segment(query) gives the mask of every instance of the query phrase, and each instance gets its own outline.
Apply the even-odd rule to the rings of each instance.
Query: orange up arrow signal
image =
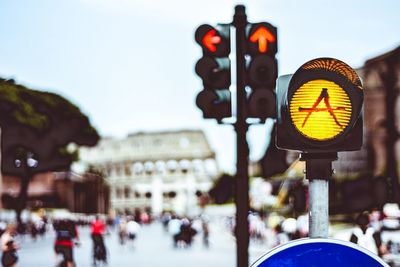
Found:
[[[265,27],[261,26],[250,36],[250,41],[254,43],[258,42],[258,49],[260,53],[266,53],[268,48],[268,42],[270,42],[271,43],[276,41],[276,39],[274,35]]]
[[[220,43],[221,43],[221,38],[218,34],[217,36],[217,32],[214,28],[206,33],[202,39],[202,43],[208,50],[212,52],[216,52],[217,50],[217,49],[216,45]]]

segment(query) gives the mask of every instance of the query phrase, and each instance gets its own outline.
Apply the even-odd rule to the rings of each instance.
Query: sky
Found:
[[[228,0],[204,0],[198,1],[172,0],[168,1],[150,0],[0,0],[0,77],[14,79],[19,83],[34,89],[54,92],[60,94],[81,108],[102,136],[122,138],[133,132],[190,129],[204,129],[212,148],[217,152],[217,159],[221,170],[233,173],[235,169],[235,134],[232,125],[219,125],[213,120],[203,120],[201,111],[195,106],[195,98],[202,88],[201,80],[194,72],[195,64],[202,54],[201,49],[194,41],[194,32],[200,24],[231,23],[235,4],[245,4],[249,22],[268,22],[278,27],[278,61],[279,75],[292,73],[305,62],[318,57],[335,57],[355,68],[361,67],[366,60],[399,46],[400,1],[394,0],[373,1],[369,0],[312,0],[308,1],[282,0],[250,0],[243,2]],[[251,161],[259,159],[263,154],[269,141],[268,135],[272,122],[266,124],[250,126],[248,137]]]

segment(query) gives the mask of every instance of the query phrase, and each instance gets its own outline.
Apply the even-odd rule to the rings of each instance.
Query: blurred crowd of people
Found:
[[[112,217],[94,215],[74,214],[65,213],[48,216],[44,214],[31,213],[28,219],[24,221],[18,227],[14,220],[0,220],[0,229],[2,256],[2,266],[17,266],[19,244],[14,240],[18,234],[18,240],[23,242],[27,241],[36,242],[38,238],[46,237],[46,233],[51,232],[54,236],[54,250],[56,257],[57,266],[63,266],[70,267],[74,266],[74,247],[80,246],[80,239],[79,228],[90,227],[90,233],[93,244],[93,264],[96,265],[96,261],[102,261],[107,264],[107,245],[105,241],[104,236],[114,232],[118,235],[119,244],[123,246],[127,244],[134,246],[135,240],[143,226],[152,223],[154,219],[146,211],[139,211],[132,215],[119,215]],[[164,212],[158,219],[164,227],[165,232],[171,236],[173,247],[177,248],[190,247],[196,234],[202,233],[204,246],[208,247],[209,243],[208,238],[209,232],[208,227],[208,223],[205,218],[197,218],[193,219],[186,217],[180,217],[173,213],[168,212]]]
[[[113,218],[101,215],[72,214],[68,212],[64,212],[60,214],[52,214],[50,217],[43,213],[31,213],[26,220],[19,224],[17,224],[15,219],[8,218],[0,220],[0,226],[1,248],[2,253],[1,262],[2,266],[13,267],[17,266],[19,244],[27,241],[36,242],[38,238],[44,238],[47,232],[51,232],[54,237],[54,251],[56,260],[56,266],[74,267],[74,247],[80,246],[79,228],[90,227],[90,235],[93,245],[93,265],[97,266],[96,262],[101,261],[107,264],[107,250],[104,236],[110,233],[110,229],[116,228],[119,236],[121,245],[125,245],[125,240],[134,240],[140,229],[140,224],[149,224],[152,218],[145,212],[139,212],[133,216],[117,216]],[[15,241],[18,235],[19,242]]]
[[[297,218],[286,218],[276,213],[271,213],[267,216],[256,212],[252,212],[248,215],[249,229],[249,237],[251,242],[262,245],[269,249],[288,242],[295,239],[306,237],[308,236],[308,215],[302,215]],[[226,218],[224,224],[234,235],[235,227],[235,218],[233,217]]]
[[[171,240],[171,244],[174,249],[189,249],[196,242],[201,242],[204,248],[210,248],[210,219],[204,215],[194,217],[180,216],[172,212],[164,212],[158,217],[153,217],[147,212],[141,211],[131,215],[118,215],[110,218],[104,215],[95,215],[71,214],[67,216],[51,216],[33,213],[19,228],[14,221],[0,220],[0,242],[2,253],[1,262],[3,266],[17,266],[19,244],[29,240],[33,242],[45,237],[47,232],[51,232],[54,237],[54,251],[56,255],[56,260],[61,266],[74,267],[74,247],[80,245],[79,229],[90,228],[90,236],[93,246],[92,254],[94,266],[98,260],[106,263],[110,259],[107,255],[107,245],[104,236],[114,233],[121,246],[128,244],[133,248],[138,245],[136,240],[144,226],[156,221],[162,225],[164,234]],[[286,243],[292,240],[308,236],[308,215],[302,215],[295,218],[287,218],[275,213],[270,213],[266,216],[256,212],[251,212],[248,217],[249,227],[249,236],[252,244],[259,245],[267,250]],[[397,260],[393,255],[400,255],[400,243],[396,240],[381,237],[384,231],[400,229],[400,221],[397,229],[389,229],[394,223],[385,223],[385,217],[381,211],[373,211],[369,213],[362,213],[353,222],[348,241],[354,242],[380,256],[388,262],[393,262]],[[224,217],[222,227],[226,229],[234,236],[235,227],[235,217]],[[390,266],[400,266],[394,264]],[[18,239],[14,238],[19,235]]]
[[[190,218],[185,216],[179,216],[174,213],[165,212],[161,215],[160,220],[164,229],[164,231],[171,235],[173,247],[176,248],[188,248],[192,245],[194,237],[198,234],[202,234],[203,245],[207,248],[209,247],[209,224],[208,219],[204,216],[199,216],[194,218]]]

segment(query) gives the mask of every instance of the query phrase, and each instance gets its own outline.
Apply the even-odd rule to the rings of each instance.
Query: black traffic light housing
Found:
[[[228,57],[230,53],[230,25],[224,25],[220,24],[215,28],[207,24],[205,24],[198,27],[195,33],[195,40],[202,47],[203,57],[196,63],[195,70],[196,74],[202,79],[204,88],[197,96],[196,101],[196,105],[202,110],[204,119],[214,118],[220,121],[224,118],[230,117],[232,116],[231,105],[231,95],[229,89],[231,82],[231,70],[230,61]]]
[[[362,104],[363,106],[363,94],[361,81],[355,71],[346,64],[338,60],[329,58],[322,58],[309,61],[299,68],[294,75],[285,75],[278,78],[277,85],[277,147],[283,149],[292,150],[296,150],[309,153],[323,153],[360,150],[362,143],[363,119]],[[352,112],[348,124],[341,133],[331,139],[321,140],[317,140],[303,134],[295,127],[293,119],[291,115],[290,105],[294,98],[295,93],[300,87],[308,82],[314,80],[325,80],[339,85],[346,93],[351,102]],[[330,107],[323,109],[317,109],[315,105],[316,112],[330,112],[333,120],[335,109]],[[313,116],[311,110],[308,116]],[[321,124],[320,128],[327,127]]]
[[[275,89],[277,76],[278,72],[277,67],[277,61],[275,57],[277,50],[277,28],[266,22],[247,24],[246,49],[249,60],[247,66],[246,84],[251,88],[251,92],[248,98],[248,116],[252,118],[258,118],[263,121],[268,118],[276,118],[276,102]]]
[[[231,96],[230,91],[226,89],[227,90],[204,90],[199,93],[196,98],[196,104],[203,112],[203,117],[207,119],[214,118],[219,121],[227,117],[231,117]]]

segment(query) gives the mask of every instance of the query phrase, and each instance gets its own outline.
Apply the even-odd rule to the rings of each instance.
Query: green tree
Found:
[[[77,107],[59,95],[52,93],[33,90],[17,84],[12,80],[0,79],[0,124],[1,130],[2,174],[19,177],[21,181],[21,187],[15,207],[18,223],[21,223],[21,213],[27,203],[27,192],[29,183],[35,174],[44,172],[68,170],[72,162],[78,159],[77,149],[68,149],[70,144],[75,144],[79,146],[93,146],[99,141],[99,136],[96,130],[90,123],[88,117],[81,112]]]

